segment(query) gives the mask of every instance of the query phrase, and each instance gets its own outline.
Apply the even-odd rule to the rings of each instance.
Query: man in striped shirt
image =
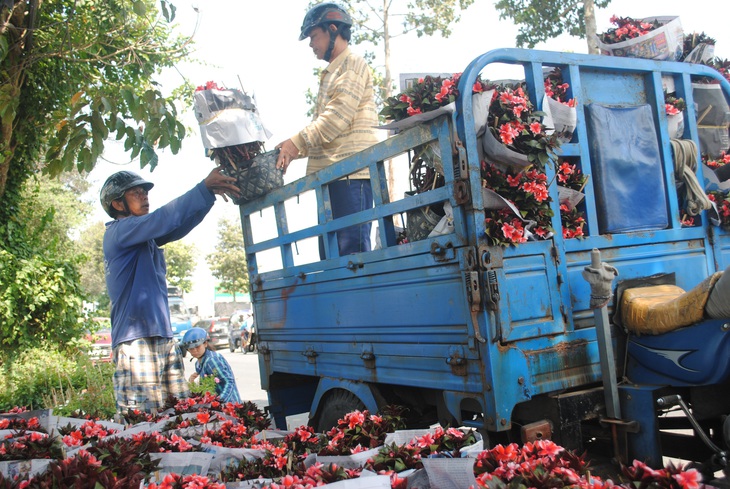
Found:
[[[276,166],[285,172],[292,159],[308,157],[307,174],[313,173],[331,164],[356,153],[378,142],[375,128],[378,122],[373,93],[372,71],[363,58],[351,52],[349,46],[352,22],[350,15],[338,5],[331,3],[323,3],[314,7],[306,14],[299,39],[309,38],[309,44],[317,58],[330,62],[321,75],[313,121],[297,134],[276,146],[280,151]],[[373,207],[372,190],[367,169],[329,185],[333,217],[337,218]],[[370,223],[338,231],[339,256],[370,250]],[[320,257],[324,259],[323,243],[320,239]]]

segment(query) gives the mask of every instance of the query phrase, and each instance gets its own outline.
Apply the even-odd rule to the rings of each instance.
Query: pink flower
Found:
[[[525,192],[530,193],[534,197],[537,202],[542,202],[548,198],[549,196],[547,189],[545,185],[534,182],[525,182],[522,187]]]
[[[346,414],[344,420],[348,425],[350,429],[352,429],[363,424],[365,420],[365,414],[357,410],[350,413]]]
[[[542,131],[542,125],[541,123],[536,121],[536,122],[531,123],[529,126],[532,133],[538,135],[536,134],[540,134]]]
[[[562,447],[556,444],[550,440],[538,440],[533,444],[538,451],[538,455],[542,456],[546,456],[551,459],[554,459],[555,456],[564,450]]]
[[[427,433],[421,437],[417,439],[417,445],[422,448],[425,448],[429,446],[434,443],[434,439],[431,433]]]
[[[520,184],[520,174],[514,175],[516,176],[507,175],[507,181],[510,187],[518,187]]]
[[[701,474],[695,469],[690,469],[681,472],[672,476],[680,485],[684,489],[698,489],[702,480]]]
[[[526,110],[526,106],[521,104],[519,105],[515,105],[512,109],[512,111],[516,118],[520,118],[523,111]]]
[[[505,123],[500,126],[500,137],[503,143],[508,145],[513,143],[515,137],[519,136],[519,132],[512,124]]]
[[[670,104],[665,104],[665,108],[667,116],[668,115],[676,115],[680,113],[680,112],[674,105]]]
[[[510,241],[514,243],[522,243],[526,242],[526,238],[524,236],[524,231],[522,227],[517,220],[513,220],[513,225],[506,223],[503,224],[501,229],[505,238]]]

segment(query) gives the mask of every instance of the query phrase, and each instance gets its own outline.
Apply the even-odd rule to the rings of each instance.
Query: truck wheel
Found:
[[[327,395],[322,402],[316,422],[314,426],[316,432],[323,433],[337,425],[338,421],[346,414],[356,410],[364,410],[365,406],[359,398],[349,391],[342,389],[335,389]]]

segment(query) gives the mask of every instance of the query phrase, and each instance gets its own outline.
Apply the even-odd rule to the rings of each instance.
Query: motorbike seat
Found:
[[[705,308],[712,289],[724,272],[718,272],[704,280],[691,290],[687,291],[675,285],[659,285],[625,289],[621,297],[620,311],[622,324],[630,332],[638,335],[643,334],[661,334],[702,321],[705,315]]]

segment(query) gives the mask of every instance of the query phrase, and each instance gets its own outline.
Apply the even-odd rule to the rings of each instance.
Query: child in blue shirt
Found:
[[[207,333],[204,329],[197,327],[193,327],[185,333],[180,347],[187,350],[197,361],[195,366],[196,372],[190,376],[189,381],[191,383],[198,377],[214,376],[216,380],[216,394],[224,403],[233,402],[241,403],[241,401],[233,373],[230,365],[224,357],[213,349],[208,348],[208,337]]]

